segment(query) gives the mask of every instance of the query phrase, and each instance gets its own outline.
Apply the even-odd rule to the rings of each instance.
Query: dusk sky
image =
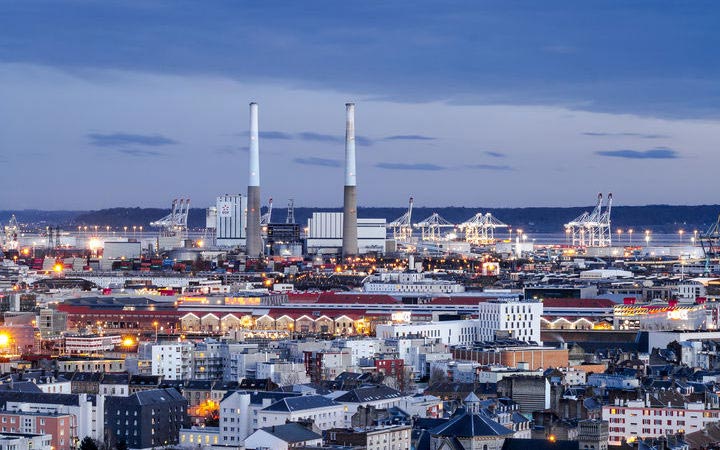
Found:
[[[262,195],[283,207],[291,196],[300,206],[340,206],[342,202],[345,102],[356,101],[358,201],[361,206],[403,206],[411,194],[420,206],[578,206],[592,204],[598,192],[613,192],[617,205],[720,203],[716,180],[720,160],[720,2],[714,1],[389,1],[210,1],[0,0],[0,209],[94,209],[118,206],[168,207],[174,197],[190,197],[194,207],[207,207],[218,194],[246,192],[248,102],[259,102]]]

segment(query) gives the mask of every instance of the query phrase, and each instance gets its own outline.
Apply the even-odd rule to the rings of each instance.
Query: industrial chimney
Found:
[[[355,147],[355,103],[346,103],[346,129],[345,152],[345,175],[344,198],[343,233],[342,251],[343,257],[354,256],[358,254],[357,219],[356,174]]]
[[[250,105],[250,132],[249,155],[249,175],[247,196],[248,198],[247,206],[246,245],[246,252],[248,257],[259,257],[262,253],[262,244],[260,222],[260,184],[259,161],[259,138],[258,115],[258,104],[253,101]]]

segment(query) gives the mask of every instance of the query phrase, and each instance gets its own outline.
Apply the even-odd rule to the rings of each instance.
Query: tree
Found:
[[[279,385],[282,386],[288,386],[298,384],[300,383],[300,374],[297,372],[286,372],[281,375],[281,379]]]
[[[429,382],[431,385],[438,382],[443,382],[447,381],[447,376],[445,372],[445,371],[438,367],[434,367],[430,373]]]
[[[80,450],[99,450],[97,444],[91,437],[87,436],[81,441],[80,446]]]

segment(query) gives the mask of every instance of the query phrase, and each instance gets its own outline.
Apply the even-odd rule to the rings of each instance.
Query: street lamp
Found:
[[[650,238],[650,230],[645,230],[645,236],[646,246],[649,246]]]
[[[155,341],[157,344],[158,338],[158,328],[159,324],[158,321],[154,321],[153,324],[153,325],[155,329]]]
[[[622,229],[618,228],[617,230],[618,240],[618,244],[620,244],[620,238],[622,234]]]
[[[678,232],[678,233],[680,237],[680,241],[682,244],[683,238],[684,230],[682,229],[681,228]]]
[[[629,237],[629,243],[631,247],[632,245],[632,235],[634,230],[631,227],[628,231]]]

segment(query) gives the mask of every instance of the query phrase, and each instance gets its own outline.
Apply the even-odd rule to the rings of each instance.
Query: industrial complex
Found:
[[[454,224],[436,212],[418,219],[411,196],[407,211],[395,220],[358,216],[358,196],[362,197],[356,163],[356,104],[345,104],[343,211],[314,211],[305,223],[296,223],[292,198],[283,218],[273,214],[273,198],[261,205],[259,105],[253,102],[250,109],[247,189],[219,195],[206,211],[204,228],[189,228],[190,198],[174,199],[168,214],[145,224],[121,229],[92,224],[66,229],[11,220],[4,227],[0,268],[0,342],[2,439],[13,441],[11,450],[85,449],[89,441],[115,449],[187,448],[226,449],[305,448],[402,450],[553,448],[583,449],[710,448],[720,413],[720,225],[662,241],[648,230],[612,229],[612,194],[598,195],[595,208],[570,221],[552,237],[543,241],[484,210]]]

